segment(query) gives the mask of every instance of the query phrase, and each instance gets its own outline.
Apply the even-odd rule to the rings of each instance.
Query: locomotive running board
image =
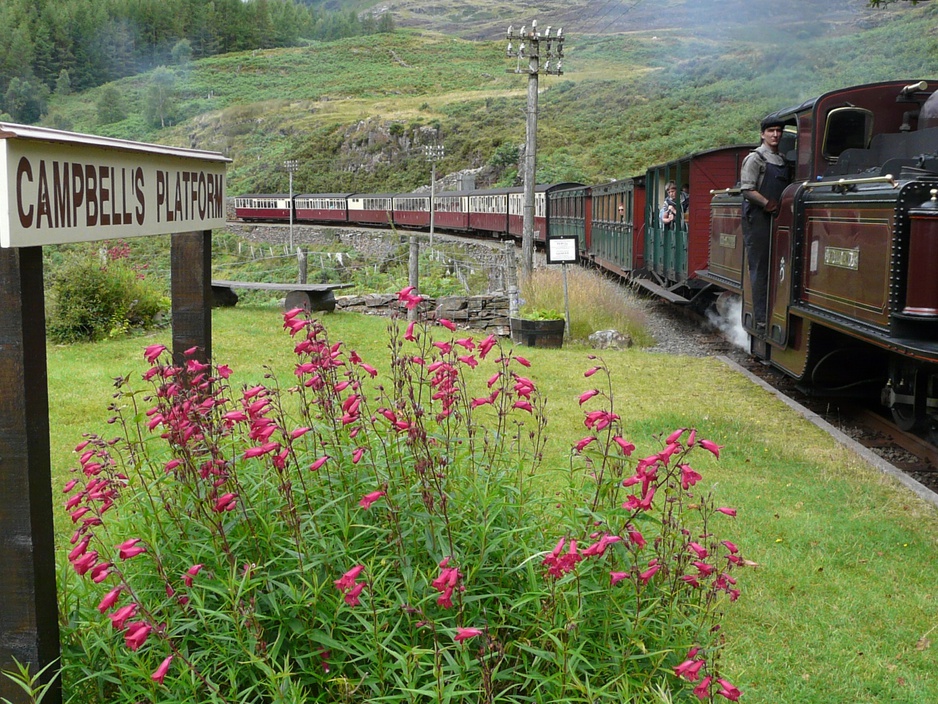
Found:
[[[633,278],[633,283],[645,289],[655,295],[665,299],[672,303],[684,305],[691,304],[690,300],[663,287],[649,279],[639,278]]]

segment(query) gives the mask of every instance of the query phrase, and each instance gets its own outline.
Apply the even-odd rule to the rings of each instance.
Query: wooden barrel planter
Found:
[[[558,348],[562,347],[565,327],[564,319],[554,320],[535,320],[519,318],[510,318],[510,325],[511,338],[514,343],[531,347]]]

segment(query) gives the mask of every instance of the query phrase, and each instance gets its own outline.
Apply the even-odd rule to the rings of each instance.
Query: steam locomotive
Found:
[[[757,330],[742,234],[742,196],[737,184],[742,161],[755,145],[736,145],[699,152],[648,168],[643,174],[593,186],[567,183],[538,186],[535,195],[535,232],[538,243],[557,236],[576,237],[581,260],[624,277],[677,304],[690,305],[733,297],[741,300],[741,324],[749,334],[752,354],[816,390],[879,398],[901,427],[938,434],[938,217],[938,93],[925,82],[895,81],[842,88],[769,116],[785,125],[779,150],[793,166],[794,181],[785,189],[772,224],[767,327]],[[521,237],[523,190],[518,188],[444,192],[434,197],[432,214],[429,194],[318,194],[294,196],[256,195],[235,198],[237,217],[248,220],[397,225],[438,229],[512,237]],[[688,196],[674,223],[665,227],[657,216],[667,182],[674,181]]]

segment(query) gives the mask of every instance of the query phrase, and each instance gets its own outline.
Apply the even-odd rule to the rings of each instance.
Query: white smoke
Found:
[[[718,298],[715,305],[707,311],[708,322],[720,331],[723,336],[732,344],[748,352],[750,345],[750,335],[742,328],[742,303],[740,297],[731,294],[723,293]]]

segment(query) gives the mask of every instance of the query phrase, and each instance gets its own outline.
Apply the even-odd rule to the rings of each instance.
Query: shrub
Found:
[[[634,296],[614,282],[593,271],[578,267],[567,267],[568,291],[571,312],[570,335],[575,339],[585,340],[591,334],[599,330],[614,329],[630,336],[635,344],[641,346],[654,343],[644,326],[645,318]],[[529,278],[521,283],[522,310],[565,310],[562,269],[542,267],[534,270]]]
[[[527,360],[500,348],[494,338],[431,337],[431,329],[415,323],[389,327],[390,367],[385,377],[295,309],[285,314],[285,327],[296,340],[296,385],[281,389],[272,373],[265,384],[234,390],[231,369],[190,360],[182,367],[171,366],[161,345],[146,348],[148,391],[135,390],[121,378],[112,408],[121,436],[114,440],[91,436],[77,447],[80,465],[66,487],[66,509],[75,525],[63,598],[66,685],[106,701],[269,702],[648,702],[691,687],[702,700],[718,694],[735,701],[740,691],[719,676],[721,607],[737,595],[732,570],[742,562],[735,544],[717,538],[714,518],[731,513],[694,489],[701,477],[687,462],[701,448],[718,456],[720,448],[684,428],[669,435],[658,451],[636,462],[608,393],[591,388],[578,403],[605,406],[584,413],[589,436],[575,445],[571,469],[558,477],[560,492],[547,490],[540,460],[546,434],[545,402],[526,373]],[[601,361],[586,372],[588,378],[608,375]],[[405,289],[400,295],[409,307],[420,302]]]
[[[169,309],[169,302],[157,285],[145,278],[128,263],[123,244],[109,250],[104,264],[98,258],[71,254],[52,275],[50,288],[51,300],[51,311],[47,325],[48,335],[53,342],[61,344],[83,341],[94,341],[127,332],[130,328],[149,328],[155,326],[164,312]]]

